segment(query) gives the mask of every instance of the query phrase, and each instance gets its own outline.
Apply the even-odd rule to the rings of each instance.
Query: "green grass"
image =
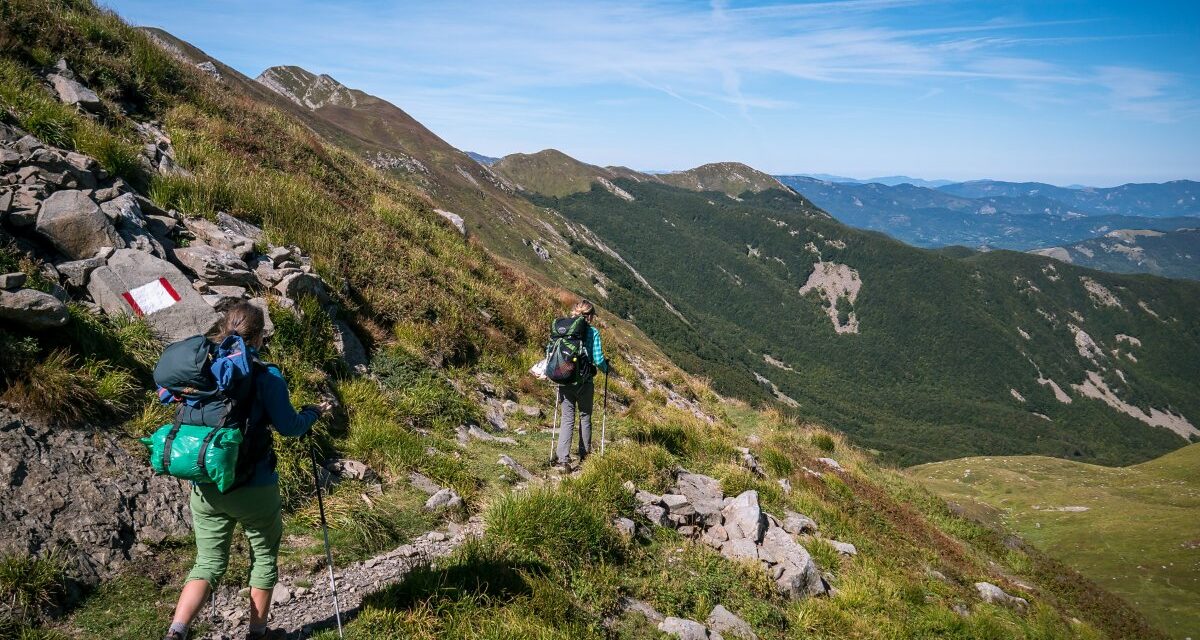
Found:
[[[38,621],[51,609],[60,605],[65,594],[67,578],[67,566],[63,555],[52,553],[41,557],[18,554],[6,554],[0,558],[0,618],[7,618],[19,624]]]
[[[1130,467],[1110,468],[1039,457],[967,458],[911,468],[910,474],[943,497],[962,504],[975,516],[1011,529],[1054,557],[1060,559],[1109,590],[1122,596],[1160,626],[1179,638],[1200,628],[1200,614],[1195,605],[1200,599],[1200,561],[1196,560],[1200,537],[1196,514],[1200,507],[1200,445],[1193,445],[1155,460]],[[1062,509],[1085,506],[1086,511]]]

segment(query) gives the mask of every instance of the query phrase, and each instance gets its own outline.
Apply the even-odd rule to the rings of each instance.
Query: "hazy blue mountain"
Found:
[[[1168,231],[1200,225],[1200,219],[1185,216],[1157,217],[1112,213],[1093,205],[1089,209],[1068,203],[1054,196],[1069,195],[1077,191],[1038,183],[962,183],[938,189],[931,189],[905,184],[898,185],[839,183],[797,176],[781,176],[780,181],[802,194],[846,224],[885,233],[911,244],[924,247],[938,247],[951,245],[1022,250],[1070,244],[1102,235],[1115,229],[1132,228]],[[1179,190],[1173,183],[1158,185],[1168,191]]]
[[[940,179],[928,180],[901,175],[893,176],[887,176],[864,179],[859,179],[829,174],[798,174],[796,175],[832,182],[862,184],[877,183],[889,186],[894,186],[902,184],[908,184],[920,187],[934,188],[954,184],[954,181]]]
[[[466,154],[475,161],[485,166],[490,166],[499,160],[501,158],[492,157],[467,150]]]
[[[1179,180],[1162,183],[1134,183],[1108,188],[1091,188],[1075,189],[1034,182],[1021,183],[981,180],[941,186],[938,190],[950,194],[970,198],[1007,197],[1011,198],[1034,197],[1051,198],[1078,212],[1089,215],[1112,214],[1159,217],[1200,215],[1200,181]]]

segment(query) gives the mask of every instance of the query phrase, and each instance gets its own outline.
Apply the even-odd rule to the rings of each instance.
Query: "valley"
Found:
[[[1200,508],[1200,445],[1192,445],[1154,460],[1128,467],[1104,467],[1042,457],[976,457],[917,466],[906,471],[937,494],[957,504],[970,516],[1017,531],[1023,538],[1124,597],[1176,637],[1182,638],[1200,629],[1200,615],[1194,605],[1200,597],[1200,529],[1194,516]]]

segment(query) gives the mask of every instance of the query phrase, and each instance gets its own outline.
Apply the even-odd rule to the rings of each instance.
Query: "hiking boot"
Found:
[[[176,631],[168,631],[166,635],[164,636],[164,640],[186,640],[186,634]]]

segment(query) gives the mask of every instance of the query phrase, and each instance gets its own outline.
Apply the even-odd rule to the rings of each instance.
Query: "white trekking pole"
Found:
[[[555,396],[554,410],[552,414],[551,436],[550,445],[550,464],[553,465],[557,462],[556,455],[556,450],[558,435],[559,421],[558,416],[561,392],[561,387],[555,386],[556,398]]]
[[[608,374],[606,370],[605,374],[604,387],[604,394],[602,410],[602,427],[601,450],[601,455],[604,455],[606,443],[606,424],[607,412],[608,390]]]
[[[310,443],[310,450],[313,467],[314,481],[317,492],[320,518],[324,541],[324,545],[329,575],[329,580],[338,632],[338,638],[344,638],[343,631],[340,606],[337,591],[327,523],[318,468],[316,448],[314,443]]]

